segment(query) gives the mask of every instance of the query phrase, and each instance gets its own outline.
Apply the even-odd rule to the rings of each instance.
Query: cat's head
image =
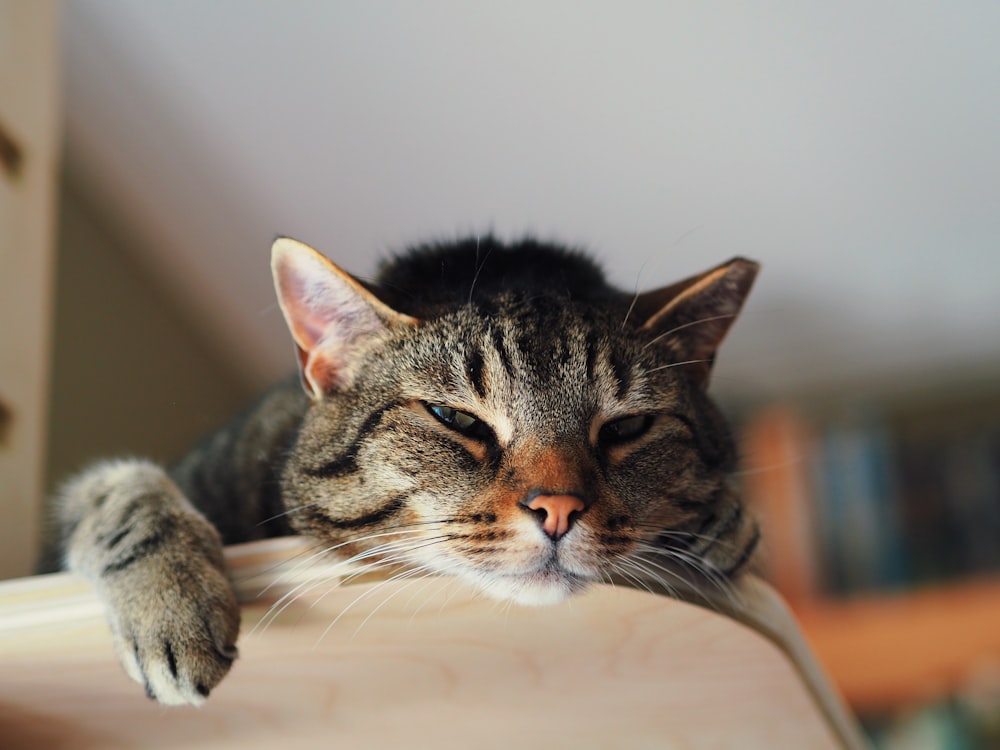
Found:
[[[726,526],[734,497],[728,481],[736,453],[726,425],[705,392],[715,352],[740,309],[758,270],[755,263],[738,258],[700,275],[643,295],[614,291],[590,262],[560,248],[529,243],[511,249],[491,240],[486,250],[474,242],[422,248],[385,268],[378,284],[362,284],[307,246],[279,238],[272,252],[278,298],[297,347],[304,386],[312,400],[282,480],[291,522],[326,546],[369,560],[466,577],[494,596],[535,604],[557,601],[595,581],[649,574],[681,564],[722,569],[745,552],[714,528]]]

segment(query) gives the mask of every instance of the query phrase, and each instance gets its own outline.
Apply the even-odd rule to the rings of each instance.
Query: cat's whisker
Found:
[[[329,570],[315,571],[308,577],[286,591],[274,602],[254,626],[250,633],[251,636],[259,630],[263,633],[290,605],[322,583],[336,577],[335,575],[331,575]],[[331,567],[336,570],[337,565]]]
[[[663,551],[684,551],[690,553],[697,554],[697,550],[693,549],[693,542],[707,542],[699,549],[703,551],[713,546],[724,548],[728,547],[733,553],[739,549],[734,542],[716,535],[689,531],[662,529],[655,532],[657,539],[675,539],[681,542],[688,542],[688,546],[682,547],[658,545],[655,539],[639,539],[640,544],[649,544],[651,549],[657,549]]]
[[[663,595],[664,592],[672,598],[676,598],[676,593],[669,584],[652,575],[642,567],[634,564],[629,567],[639,572],[633,573],[620,563],[616,567],[616,572],[628,581],[630,581],[633,588],[658,596]],[[654,588],[651,579],[658,584],[659,588]]]
[[[447,540],[448,536],[437,537],[408,540],[384,544],[362,551],[344,561],[346,565],[357,566],[340,579],[341,584],[347,584],[369,572],[401,563],[406,565],[410,560],[407,554],[414,550]],[[357,563],[372,558],[376,558],[369,562],[361,565]]]
[[[364,590],[342,609],[340,613],[332,620],[319,636],[314,647],[318,647],[319,644],[344,616],[360,603],[387,585],[424,572],[420,570],[412,568],[404,568],[402,571]]]
[[[639,549],[646,554],[678,561],[716,582],[718,586],[730,587],[732,576],[751,560],[760,538],[759,528],[752,521],[745,534],[735,534],[731,528],[725,527],[717,534],[708,534],[661,531],[655,539],[638,541]],[[682,544],[674,546],[667,541],[672,535]],[[739,513],[735,518],[740,520],[743,514]],[[695,546],[690,540],[701,542]]]
[[[260,521],[256,524],[258,527],[279,519],[287,517],[295,513],[311,509],[329,503],[329,499],[321,499],[310,502],[297,505]],[[419,525],[425,523],[435,523],[432,521],[418,521],[399,525],[406,526]],[[439,522],[448,522],[446,520]]]
[[[652,582],[659,583],[662,588],[669,588],[666,584],[661,582],[661,577],[653,573],[644,566],[641,558],[630,554],[616,556],[614,564],[616,572],[625,576],[640,588],[652,593],[657,593],[652,586]]]
[[[648,560],[658,559],[667,561],[697,573],[713,580],[725,580],[725,575],[716,564],[703,555],[685,550],[659,547],[639,548],[640,556]]]
[[[684,550],[646,546],[639,546],[640,553],[653,554],[667,559],[695,572],[716,583],[723,579],[721,573],[710,561]],[[650,565],[659,568],[663,567],[644,555],[639,556]]]
[[[420,530],[419,534],[415,532],[405,532],[414,533],[414,537],[386,542],[364,549],[346,560],[351,561],[365,559],[369,557],[412,547],[418,547],[427,542],[434,542],[453,538],[452,534],[442,534],[435,536],[426,536],[426,530]],[[385,536],[396,536],[396,532]],[[351,544],[357,543],[352,540]]]
[[[273,579],[266,586],[258,591],[255,598],[261,598],[266,592],[279,583],[284,571],[291,567],[297,567],[301,562],[301,558],[308,555],[314,550],[321,549],[318,554],[322,554],[321,545],[313,543],[303,545],[303,549],[288,557],[279,560],[258,570],[251,571],[237,575],[233,575],[232,579],[235,583],[244,584],[264,574]]]
[[[383,544],[364,550],[349,558],[344,559],[324,568],[298,584],[276,601],[251,632],[255,632],[261,624],[265,629],[292,604],[300,598],[310,593],[324,583],[332,580],[336,582],[328,591],[311,603],[310,608],[316,606],[331,590],[371,571],[393,563],[392,559],[381,559],[358,566],[360,561],[381,555],[394,554],[421,546],[425,540],[400,540],[396,542]],[[335,545],[319,553],[324,554],[343,545]],[[342,568],[348,568],[348,575],[342,575],[336,571]],[[391,534],[377,534],[370,537],[391,536]]]
[[[425,579],[424,586],[412,593],[405,605],[406,610],[413,607],[415,599],[426,590],[428,585],[441,578],[440,571],[429,569]],[[421,611],[427,600],[423,599],[417,603],[411,612],[410,623],[414,620],[417,614]]]
[[[598,582],[609,585],[611,587],[615,589],[616,585],[613,578],[606,569],[602,569],[598,571]]]
[[[381,557],[360,567],[342,578],[339,582],[340,586],[348,585],[365,576],[376,571],[380,571],[413,568],[414,564],[412,560],[408,555],[409,550],[402,549],[387,557]]]
[[[690,579],[673,570],[655,564],[646,558],[639,557],[632,560],[636,568],[649,580],[654,582],[662,588],[661,592],[666,591],[669,596],[679,599],[684,599],[683,590],[691,587]]]
[[[742,468],[732,473],[734,477],[743,476],[752,476],[771,472],[792,467],[802,466],[807,460],[805,455],[787,459],[786,461],[775,462],[770,464],[754,466],[746,468]]]
[[[278,578],[270,583],[258,594],[258,598],[262,596],[273,587],[280,584],[286,585],[292,581],[300,575],[304,575],[304,580],[283,595],[274,606],[280,606],[289,596],[293,596],[305,586],[320,577],[332,577],[337,575],[337,570],[342,567],[348,566],[356,560],[357,556],[350,558],[337,560],[331,564],[320,565],[334,551],[354,542],[363,541],[406,533],[419,533],[415,531],[408,530],[401,532],[390,532],[369,535],[347,542],[322,548],[305,559],[297,562],[293,569],[284,573]],[[310,567],[315,568],[319,567],[319,571],[302,572]]]
[[[506,601],[500,603],[505,605],[503,608],[504,619],[504,623],[505,627],[509,627],[509,621],[512,610],[515,602],[511,599],[507,599]]]
[[[290,508],[288,508],[281,512],[269,517],[263,519],[256,524],[257,527],[264,526],[269,523],[307,509],[321,505],[328,501],[318,500],[313,502],[303,504]]]
[[[422,565],[410,556],[412,552],[450,540],[450,535],[416,539],[386,544],[361,552],[348,560],[353,563],[374,556],[376,559],[344,577],[342,582],[347,583],[365,574],[371,570],[398,564],[407,566]]]
[[[713,316],[705,317],[676,326],[665,332],[658,335],[646,343],[641,349],[644,350],[661,340],[689,327],[718,320],[731,319],[735,318],[736,314],[725,314]]]
[[[330,579],[326,581],[329,585],[325,590],[311,601],[309,605],[309,609],[313,609],[332,593],[340,589],[349,584],[352,579],[350,576],[346,578]],[[384,585],[387,580],[393,580],[395,574],[387,579],[376,581],[373,587],[362,590],[358,598],[363,598],[365,594]],[[319,646],[319,643],[330,629],[329,626],[317,640],[315,646]],[[341,616],[348,609],[353,606],[353,602],[341,611]],[[407,569],[401,566],[397,566],[405,572]]]
[[[723,596],[735,605],[740,603],[728,578],[717,568],[708,561],[701,558],[674,550],[667,550],[660,548],[651,548],[645,551],[666,555],[710,582],[719,592]],[[672,572],[657,564],[648,558],[640,557],[646,565],[668,572]]]
[[[624,579],[631,582],[635,588],[644,590],[650,593],[656,593],[648,581],[641,576],[636,576],[629,569],[636,569],[647,577],[659,581],[657,577],[649,575],[642,567],[637,564],[635,560],[626,556],[617,556],[609,565],[611,571],[619,575]],[[665,589],[670,590],[668,585],[662,584]]]
[[[409,588],[415,583],[426,580],[432,577],[432,573],[425,567],[418,569],[413,569],[407,572],[402,573],[384,583],[396,582],[408,579],[406,583],[401,586],[396,586],[391,593],[387,596],[375,607],[370,612],[359,624],[352,634],[351,639],[355,638],[366,624],[370,621],[372,617],[393,599],[405,590]]]
[[[462,590],[462,586],[460,585],[456,587],[448,586],[444,600],[439,611],[439,612],[443,612],[448,605],[457,594],[458,592]],[[477,590],[475,592],[476,596],[481,595],[481,591]],[[456,583],[460,583],[459,579],[455,578]]]
[[[436,561],[434,567],[424,566],[428,571],[427,582],[425,586],[430,584],[433,580],[443,578],[447,580],[447,584],[445,588],[445,605],[449,602],[454,595],[454,585],[461,582],[457,575],[460,571],[460,566],[452,562],[442,565],[441,561]],[[411,622],[429,601],[425,599],[419,603],[414,611],[411,615]],[[415,597],[416,593],[411,599]]]
[[[307,566],[316,564],[316,561],[345,546],[370,541],[374,539],[402,534],[415,534],[422,533],[424,529],[416,529],[412,530],[390,531],[382,533],[368,535],[323,548],[319,549],[304,560],[298,560],[292,569],[279,575],[259,592],[258,597],[262,597],[272,588],[280,584],[286,583]],[[268,570],[273,570],[293,561],[295,557],[288,560],[278,563]],[[297,554],[296,558],[309,553],[305,551]]]
[[[670,577],[685,583],[686,579],[678,572],[657,564],[647,558],[640,556],[628,557],[628,561],[644,572],[662,585],[667,586],[666,579],[660,573],[665,574]],[[666,587],[671,591],[674,590],[670,587]],[[659,573],[653,572],[658,570]]]
[[[303,581],[288,591],[272,605],[251,631],[251,636],[259,629],[264,632],[293,604],[303,597],[309,594],[321,585],[330,581],[341,582],[341,577],[328,571],[323,573],[317,572],[313,577]]]
[[[626,326],[630,316],[634,309],[639,299],[640,295],[637,288],[634,294],[630,304],[627,310],[624,318],[620,326],[621,330],[624,330]]]
[[[449,570],[453,570],[457,571],[457,566],[442,570],[436,566],[429,576],[429,581],[439,577],[445,579],[446,583],[443,592],[443,596],[435,597],[442,600],[442,604],[438,612],[439,616],[444,609],[454,596],[456,587],[460,590],[462,585],[461,579],[456,575],[449,574]],[[416,617],[431,601],[424,598],[417,606],[411,618]]]
[[[635,287],[634,292],[632,295],[632,301],[625,312],[625,319],[622,321],[621,330],[625,331],[625,326],[628,322],[629,317],[642,296],[639,292],[639,281],[642,277],[642,272],[644,271],[649,260],[648,259],[643,261],[641,266],[639,266],[639,271],[635,276]]]
[[[417,545],[430,540],[434,541],[452,538],[453,534],[439,534],[435,536],[427,536],[428,533],[440,532],[441,529],[419,528],[421,529],[407,529],[352,538],[331,548],[336,549],[344,546],[361,544],[377,538],[397,536],[411,533],[414,537],[386,542],[361,550],[346,560],[353,561],[382,553],[387,551],[391,551],[397,547],[406,547],[410,545]]]
[[[471,305],[476,284],[482,271],[486,264],[492,252],[492,246],[488,251],[480,264],[479,257],[481,236],[477,234],[476,241],[476,269],[470,287],[467,304]]]
[[[646,375],[656,372],[681,366],[707,363],[709,364],[713,361],[709,359],[696,359],[690,360],[666,364],[645,370]]]

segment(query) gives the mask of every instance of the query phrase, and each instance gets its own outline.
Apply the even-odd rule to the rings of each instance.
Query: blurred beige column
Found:
[[[58,32],[59,5],[56,0],[0,0],[0,577],[18,576],[31,572],[38,549],[42,502],[54,258],[56,193],[60,136]]]

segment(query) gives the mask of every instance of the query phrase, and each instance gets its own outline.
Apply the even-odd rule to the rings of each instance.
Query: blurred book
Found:
[[[767,576],[791,603],[824,594],[845,595],[944,581],[958,577],[1000,571],[1000,426],[977,418],[974,406],[952,412],[948,421],[927,418],[915,429],[912,422],[870,406],[855,405],[819,416],[807,416],[791,405],[773,405],[754,414],[742,427],[744,490],[750,506],[760,517],[764,531],[764,559]]]
[[[742,479],[749,506],[758,517],[763,530],[763,563],[767,577],[792,605],[817,595],[820,591],[819,558],[817,548],[815,509],[809,475],[813,441],[808,426],[794,409],[777,406],[760,413],[748,424],[742,438],[744,449]]]
[[[896,477],[892,467],[892,446],[890,433],[875,411],[867,409],[856,414],[830,423],[824,428],[815,461],[816,494],[821,522],[825,579],[828,590],[839,593],[868,590],[875,588],[898,588],[906,579],[908,566],[902,539]]]

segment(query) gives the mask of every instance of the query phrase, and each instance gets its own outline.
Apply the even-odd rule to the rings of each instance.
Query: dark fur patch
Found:
[[[360,516],[349,518],[333,517],[325,507],[313,507],[308,509],[308,515],[321,523],[340,530],[358,529],[375,525],[387,520],[401,511],[405,508],[408,495],[403,494],[392,497],[375,510]]]
[[[174,525],[163,520],[154,531],[131,547],[129,552],[123,557],[108,564],[101,570],[101,575],[105,576],[123,571],[136,563],[157,552],[167,541],[173,535]]]
[[[302,470],[309,476],[324,479],[340,478],[358,472],[357,455],[364,441],[381,422],[384,415],[391,406],[379,410],[369,416],[363,423],[347,451],[333,460],[315,467],[307,467]]]
[[[164,648],[169,670],[173,678],[177,680],[178,674],[177,660],[172,646],[169,640],[164,640]]]
[[[485,398],[487,393],[484,381],[484,359],[481,351],[477,348],[472,351],[467,364],[466,371],[470,381],[480,398]]]
[[[505,340],[503,332],[499,327],[493,326],[490,333],[494,348],[497,353],[501,363],[506,372],[509,377],[513,378],[515,373],[511,359]]]
[[[611,365],[617,382],[616,395],[619,400],[624,399],[630,389],[632,381],[632,364],[624,360],[613,352],[611,358]]]
[[[758,546],[761,539],[761,532],[759,528],[755,526],[754,532],[744,547],[740,555],[727,567],[722,571],[723,575],[730,577],[735,575],[743,569],[751,560]]]

